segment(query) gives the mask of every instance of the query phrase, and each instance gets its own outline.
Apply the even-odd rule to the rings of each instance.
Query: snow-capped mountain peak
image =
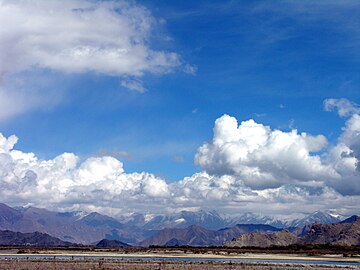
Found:
[[[327,224],[340,222],[342,218],[336,217],[340,215],[336,215],[333,213],[331,214],[326,211],[317,211],[315,212],[310,214],[300,219],[296,219],[289,223],[289,227],[300,227],[311,224],[316,223]]]

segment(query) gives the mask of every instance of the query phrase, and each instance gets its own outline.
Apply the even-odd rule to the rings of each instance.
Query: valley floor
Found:
[[[320,265],[314,265],[294,264],[288,263],[284,264],[262,263],[241,263],[219,262],[196,262],[174,261],[160,261],[128,260],[116,260],[106,259],[102,260],[86,259],[37,259],[18,258],[14,259],[0,259],[0,269],[27,270],[71,269],[74,270],[99,270],[112,269],[116,270],[120,269],[143,270],[168,270],[172,269],[195,270],[213,270],[217,269],[240,270],[305,270],[324,270],[347,269],[360,269],[358,266],[342,266]]]
[[[167,249],[144,249],[136,251],[130,249],[106,250],[78,250],[35,248],[8,248],[2,247],[0,250],[0,269],[27,270],[71,269],[75,270],[122,269],[156,270],[160,269],[165,270],[173,269],[194,270],[232,269],[233,270],[253,270],[257,269],[262,270],[268,269],[277,270],[301,270],[360,269],[360,255],[356,253],[344,256],[344,254],[338,253],[329,254],[329,253],[316,254],[264,253],[251,252],[241,253],[230,253],[220,250],[215,254],[211,251],[203,249],[201,253],[194,253],[194,250]]]

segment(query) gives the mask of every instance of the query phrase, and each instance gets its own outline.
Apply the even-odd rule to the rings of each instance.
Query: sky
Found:
[[[214,209],[222,213],[236,214],[249,211],[270,215],[284,215],[310,213],[317,210],[330,210],[346,215],[359,213],[360,185],[360,96],[359,87],[360,3],[356,1],[122,1],[65,1],[18,1],[0,0],[0,145],[0,195],[2,202],[12,205],[31,205],[62,211],[80,210],[95,211],[116,215],[128,212],[157,213],[183,210]]]

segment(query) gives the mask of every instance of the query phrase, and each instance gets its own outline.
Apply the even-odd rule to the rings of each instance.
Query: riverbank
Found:
[[[200,260],[229,261],[244,260],[269,261],[280,261],[333,262],[343,262],[356,263],[360,264],[360,255],[356,256],[348,256],[344,257],[343,254],[321,254],[316,255],[285,253],[232,253],[229,254],[224,252],[215,254],[211,252],[198,254],[192,253],[185,253],[179,250],[174,250],[158,252],[151,251],[143,252],[133,252],[133,253],[121,251],[88,251],[54,250],[40,250],[35,252],[32,250],[27,250],[10,249],[8,250],[2,250],[0,254],[0,259],[9,258],[45,258],[57,258],[61,259],[72,258],[76,258],[80,259],[87,258],[102,259],[100,258],[117,259],[153,259],[160,258],[158,259]]]
[[[233,253],[219,252],[215,254],[211,251],[196,254],[191,252],[173,249],[167,250],[151,250],[132,252],[124,249],[115,251],[106,249],[104,250],[88,251],[59,249],[24,249],[10,248],[8,249],[2,249],[0,255],[0,269],[42,269],[46,270],[51,269],[72,269],[76,270],[87,269],[165,269],[190,269],[246,269],[252,270],[255,269],[270,269],[274,270],[297,269],[319,269],[323,270],[334,269],[360,269],[360,256],[356,255],[350,256],[345,256],[342,254],[318,254],[316,255],[287,253]]]
[[[193,270],[215,270],[219,269],[238,270],[308,270],[324,270],[347,269],[360,269],[359,266],[345,266],[327,265],[305,264],[299,264],[283,263],[279,264],[271,263],[250,263],[218,262],[206,261],[202,262],[180,261],[170,261],[166,260],[160,261],[132,260],[122,259],[124,260],[102,259],[101,260],[88,258],[84,259],[42,259],[20,258],[13,258],[11,259],[0,259],[0,269],[7,269],[18,270],[22,269],[33,270],[63,269],[82,270],[100,270],[111,269],[116,270],[120,269],[143,270],[168,270],[172,269]]]

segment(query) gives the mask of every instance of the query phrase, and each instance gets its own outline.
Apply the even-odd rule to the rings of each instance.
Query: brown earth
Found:
[[[213,270],[217,269],[246,270],[288,270],[323,270],[346,269],[359,269],[359,267],[351,266],[335,266],[313,265],[278,264],[262,263],[230,263],[208,262],[183,262],[161,261],[133,261],[125,260],[121,261],[107,260],[75,260],[53,259],[0,259],[0,269],[24,270],[22,269],[31,270],[67,269],[78,270],[100,270],[111,269],[116,270],[120,269],[143,270],[168,270],[172,269],[195,270]]]
[[[9,230],[3,231],[0,230],[0,245],[15,245],[22,246],[20,245],[29,246],[37,246],[48,247],[75,246],[76,244],[64,241],[46,234],[38,232],[30,233],[24,233],[8,231]]]
[[[287,230],[283,230],[279,232],[266,233],[262,232],[257,232],[249,234],[243,234],[239,236],[235,239],[231,241],[225,243],[224,246],[229,247],[243,247],[254,246],[259,247],[282,246],[286,246],[294,244],[297,242],[298,238]]]
[[[283,246],[287,246],[295,244],[308,245],[325,245],[348,246],[360,246],[360,218],[356,216],[352,222],[347,222],[331,224],[313,224],[310,228],[308,233],[303,237],[299,238],[294,234],[287,230],[283,230],[278,232],[256,232],[248,234],[242,234],[231,241],[226,242],[223,246],[230,247],[260,247]]]
[[[0,230],[8,230],[16,232],[28,233],[37,232],[45,233],[62,240],[75,243],[88,244],[98,242],[102,239],[107,238],[116,239],[126,243],[139,241],[145,238],[144,232],[135,226],[126,226],[115,219],[111,217],[94,212],[87,215],[81,218],[70,213],[63,213],[50,211],[46,209],[32,207],[19,209],[18,210],[0,202]]]
[[[299,241],[302,244],[329,244],[343,246],[360,245],[360,217],[356,217],[355,221],[350,223],[334,224],[316,224],[312,225],[308,234]]]
[[[190,226],[185,228],[167,228],[162,230],[150,237],[143,241],[139,243],[139,246],[143,246],[145,247],[153,245],[162,246],[179,246],[183,245],[198,246],[221,246],[226,241],[228,241],[241,234],[246,234],[254,232],[272,232],[281,230],[268,225],[258,224],[238,224],[236,226],[215,231],[206,229],[202,227],[195,225]]]

